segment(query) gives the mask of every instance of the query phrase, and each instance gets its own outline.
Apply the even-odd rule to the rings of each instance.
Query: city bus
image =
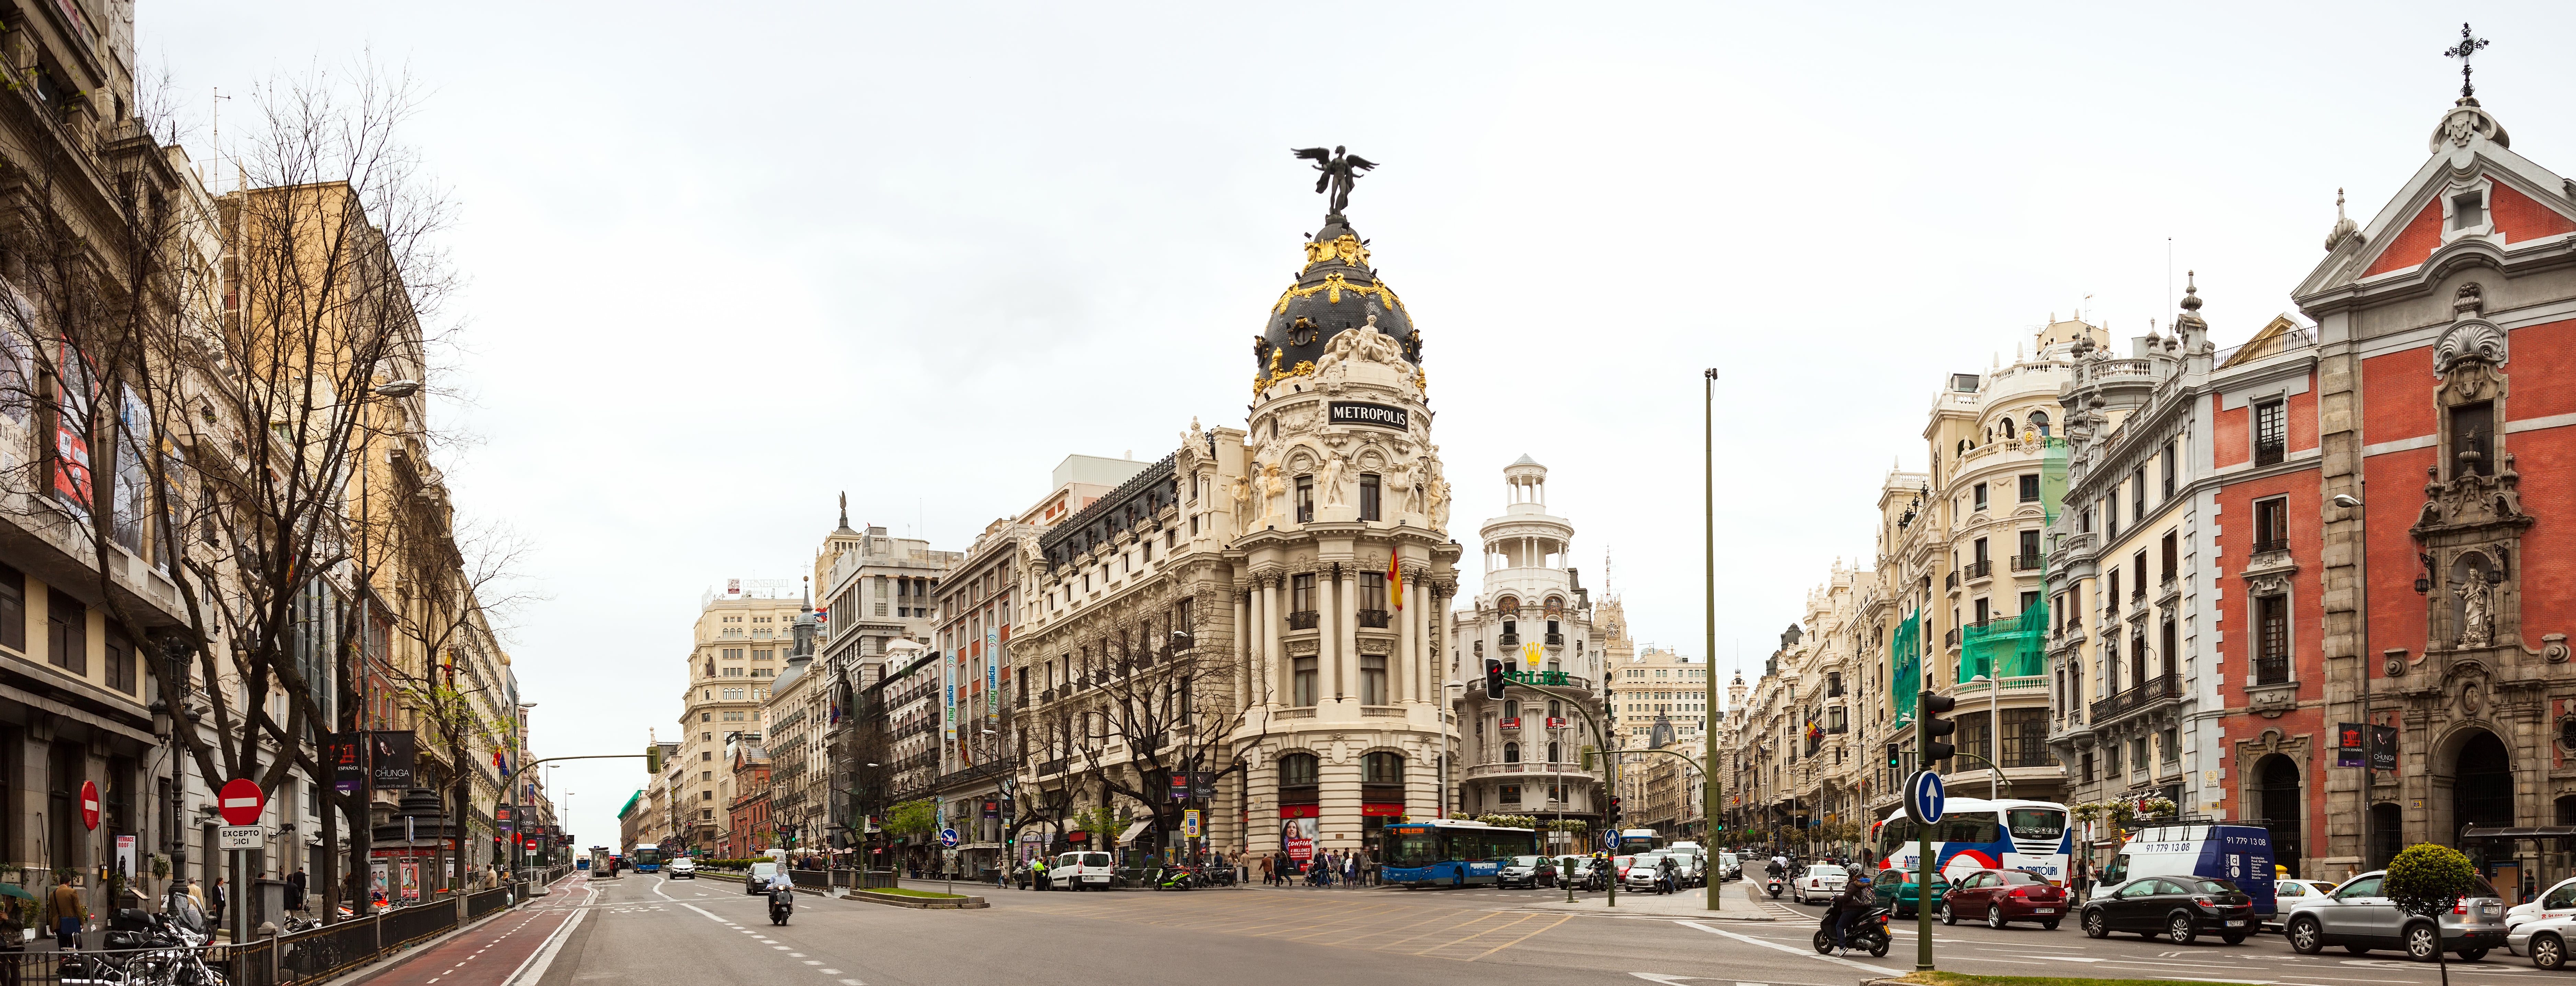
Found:
[[[627,853],[627,861],[633,870],[639,873],[657,873],[662,869],[663,852],[658,846],[637,846]]]
[[[1621,854],[1633,854],[1645,852],[1658,848],[1662,837],[1656,830],[1648,828],[1622,829],[1619,834],[1617,852]]]
[[[2054,885],[2066,886],[2073,847],[2066,806],[2055,802],[2009,799],[1993,800],[1949,797],[1941,821],[1932,825],[1931,846],[1937,871],[1951,881],[1981,869],[2025,869],[2038,874]],[[1918,828],[1900,806],[1875,825],[1870,840],[1877,853],[1879,868],[1918,872]]]
[[[1497,827],[1469,820],[1441,819],[1387,825],[1383,830],[1381,880],[1414,888],[1433,886],[1495,885],[1498,872],[1512,857],[1539,855],[1538,833],[1530,829]]]

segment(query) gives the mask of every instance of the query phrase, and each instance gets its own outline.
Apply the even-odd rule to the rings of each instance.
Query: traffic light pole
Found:
[[[1604,763],[1605,787],[1615,799],[1617,790],[1618,758],[1608,746],[1610,736],[1584,704],[1587,699],[1579,695],[1570,696],[1549,690],[1549,686],[1512,682],[1522,687],[1529,688],[1549,696],[1568,700],[1568,705],[1585,718],[1593,733],[1601,738]],[[1607,881],[1607,906],[1615,908],[1620,879],[1613,873]],[[1606,810],[1603,815],[1606,824],[1612,826],[1609,831],[1616,832],[1616,822]],[[1489,688],[1493,670],[1489,664]]]
[[[1905,797],[1908,813],[1916,824],[1917,838],[1917,972],[1934,971],[1932,918],[1930,896],[1937,864],[1930,837],[1931,821],[1919,815],[1920,784],[1909,778]],[[1956,731],[1956,723],[1939,717],[1955,708],[1956,699],[1926,689],[1918,693],[1918,710],[1915,721],[1919,770],[1929,772],[1934,764],[1955,755],[1955,746],[1944,739]]]

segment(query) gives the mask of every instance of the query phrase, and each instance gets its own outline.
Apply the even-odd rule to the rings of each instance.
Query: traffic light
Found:
[[[662,768],[662,751],[660,746],[658,742],[649,744],[645,758],[647,759],[648,773],[658,776]]]
[[[1945,739],[1957,731],[1957,723],[1939,717],[1956,708],[1956,698],[1935,694],[1927,690],[1919,694],[1919,714],[1917,718],[1918,743],[1922,762],[1927,765],[1949,759],[1955,754],[1957,748]]]
[[[1486,694],[1489,699],[1498,700],[1504,698],[1506,681],[1504,661],[1489,657],[1485,662],[1485,678],[1484,682]]]
[[[1900,745],[1894,742],[1886,743],[1886,766],[1893,768],[1900,767]]]
[[[1621,798],[1614,796],[1608,799],[1608,819],[1614,829],[1622,819]]]

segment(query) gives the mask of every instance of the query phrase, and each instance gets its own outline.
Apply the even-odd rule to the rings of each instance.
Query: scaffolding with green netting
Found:
[[[2049,622],[2049,608],[2044,590],[2034,603],[2016,617],[1996,619],[1963,629],[1956,680],[1964,684],[1980,676],[1999,682],[2002,678],[2035,676],[2045,674],[2045,637]],[[2038,440],[2042,448],[2039,494],[2044,517],[2043,530],[2056,522],[2067,486],[2067,451],[2064,439],[2052,437]],[[2046,580],[2045,549],[2039,562],[2043,586]]]
[[[1890,680],[1897,683],[1892,696],[1897,717],[1900,721],[1911,718],[1914,714],[1918,692],[1924,679],[1921,667],[1922,648],[1920,631],[1922,614],[1919,608],[1900,621],[1890,642],[1890,664],[1895,674]]]

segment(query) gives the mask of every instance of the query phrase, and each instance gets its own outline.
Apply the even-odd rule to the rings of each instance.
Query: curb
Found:
[[[861,901],[917,909],[984,909],[990,906],[982,897],[968,896],[962,899],[946,898],[915,898],[898,895],[884,894],[866,890],[854,890],[839,899]]]

